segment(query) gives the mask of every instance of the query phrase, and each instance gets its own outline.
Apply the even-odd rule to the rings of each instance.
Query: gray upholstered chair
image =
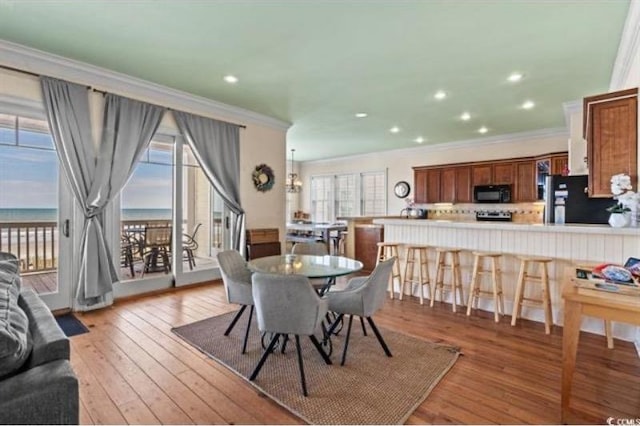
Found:
[[[321,323],[327,312],[328,304],[326,300],[319,297],[306,277],[299,275],[282,275],[255,273],[252,278],[253,288],[253,296],[259,328],[262,333],[273,333],[272,338],[250,377],[251,381],[255,380],[268,357],[274,349],[275,345],[279,338],[285,339],[283,346],[291,333],[295,336],[295,340],[303,394],[307,397],[307,391],[299,336],[308,336],[311,341],[324,360],[326,364],[331,364],[331,360],[323,350],[314,335],[315,332],[321,329]]]
[[[302,242],[293,245],[291,253],[299,255],[307,255],[324,256],[329,254],[326,244],[322,242],[310,242],[308,243]]]
[[[329,303],[329,310],[339,314],[336,320],[328,332],[333,332],[333,328],[343,319],[344,315],[349,315],[349,320],[342,358],[340,365],[344,365],[349,342],[353,316],[358,316],[367,320],[387,356],[391,357],[392,355],[371,317],[383,304],[386,299],[386,291],[394,262],[397,258],[393,257],[378,264],[370,276],[352,278],[344,290],[327,293],[326,297]]]
[[[233,250],[229,250],[218,253],[217,256],[226,293],[228,302],[233,303],[240,304],[241,308],[230,323],[224,334],[227,337],[248,306],[250,306],[249,317],[243,342],[242,353],[246,352],[247,341],[252,319],[254,308],[251,279],[252,273],[248,268],[246,262],[239,252]]]

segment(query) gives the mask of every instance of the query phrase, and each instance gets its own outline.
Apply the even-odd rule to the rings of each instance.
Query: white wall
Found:
[[[311,176],[316,175],[361,172],[387,170],[387,194],[388,214],[396,215],[406,206],[405,201],[394,196],[393,189],[396,182],[402,180],[409,182],[411,186],[410,198],[414,198],[413,167],[490,160],[541,155],[554,152],[568,151],[567,141],[568,135],[565,131],[555,131],[550,134],[546,132],[533,133],[526,138],[523,134],[518,138],[508,137],[420,147],[339,158],[338,159],[303,162],[298,165],[303,183],[303,189],[299,198],[301,209],[308,212],[310,208],[310,194],[305,189],[309,188]]]

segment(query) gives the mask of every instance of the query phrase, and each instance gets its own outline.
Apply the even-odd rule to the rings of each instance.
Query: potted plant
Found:
[[[611,191],[618,203],[606,209],[611,213],[609,220],[609,224],[613,227],[623,227],[628,226],[632,218],[637,212],[637,208],[640,195],[632,191],[631,178],[625,174],[618,174],[611,177]]]

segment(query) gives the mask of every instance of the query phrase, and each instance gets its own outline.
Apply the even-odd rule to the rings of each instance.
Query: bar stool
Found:
[[[459,293],[460,297],[460,306],[464,305],[464,302],[462,286],[460,274],[460,265],[459,254],[462,249],[437,247],[435,249],[437,254],[436,259],[437,270],[436,275],[435,286],[432,292],[433,296],[431,300],[430,306],[433,307],[439,289],[441,301],[444,301],[444,286],[450,287],[453,294],[452,305],[453,312],[457,312],[456,289]],[[444,284],[444,274],[446,269],[451,270],[451,284]],[[446,264],[447,253],[449,254],[450,264]]]
[[[392,272],[390,282],[390,298],[394,300],[394,284],[396,279],[398,280],[398,284],[399,288],[402,285],[400,273],[399,258],[398,249],[401,244],[397,243],[383,242],[377,242],[377,256],[376,265],[385,260],[395,256],[397,258],[393,264]]]
[[[549,284],[548,270],[547,265],[554,259],[543,257],[518,256],[521,262],[519,276],[516,289],[511,325],[515,327],[517,318],[520,316],[522,305],[526,303],[538,307],[542,305],[545,315],[545,333],[550,334],[553,323]],[[542,299],[524,298],[526,280],[540,283],[542,288]],[[529,263],[537,264],[541,275],[531,275],[527,272]]]
[[[428,267],[428,250],[432,247],[423,245],[408,245],[407,249],[404,272],[404,279],[400,288],[400,294],[399,298],[401,301],[403,297],[405,284],[409,284],[410,292],[412,294],[413,288],[413,284],[418,284],[420,292],[419,296],[421,305],[424,305],[423,286],[427,286],[429,300],[432,298],[431,291],[431,284]],[[417,254],[417,264],[418,268],[417,273],[417,280],[415,276],[416,258],[416,252]]]
[[[470,316],[473,304],[477,310],[479,298],[488,295],[494,299],[494,319],[496,323],[499,322],[499,315],[504,316],[504,304],[501,279],[501,271],[499,263],[502,255],[499,253],[495,253],[474,251],[472,253],[474,257],[474,261],[471,281],[469,291],[469,297],[467,307],[467,316]],[[488,291],[482,290],[480,284],[481,276],[485,274],[491,274],[491,279],[492,291]],[[484,263],[485,259],[491,259],[490,270],[484,268]]]

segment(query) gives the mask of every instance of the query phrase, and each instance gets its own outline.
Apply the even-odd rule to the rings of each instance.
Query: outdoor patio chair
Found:
[[[155,271],[159,267],[157,262],[162,261],[162,269],[166,274],[171,270],[170,259],[171,250],[172,226],[163,226],[161,227],[148,227],[145,229],[143,254],[144,266],[141,276],[144,276],[145,272]]]
[[[256,273],[252,276],[253,290],[253,298],[255,304],[259,329],[263,333],[272,333],[272,338],[250,377],[250,382],[256,379],[266,360],[274,349],[275,345],[280,338],[285,339],[284,345],[289,335],[294,334],[302,388],[304,397],[308,396],[299,336],[308,336],[316,349],[322,357],[326,364],[331,364],[331,360],[322,349],[314,333],[320,329],[328,307],[327,301],[319,297],[306,277],[299,275],[283,275]]]
[[[194,227],[191,235],[185,233],[183,236],[182,246],[184,254],[189,264],[190,271],[196,266],[194,253],[199,247],[197,242],[195,238],[198,231],[202,224],[199,223]]]

